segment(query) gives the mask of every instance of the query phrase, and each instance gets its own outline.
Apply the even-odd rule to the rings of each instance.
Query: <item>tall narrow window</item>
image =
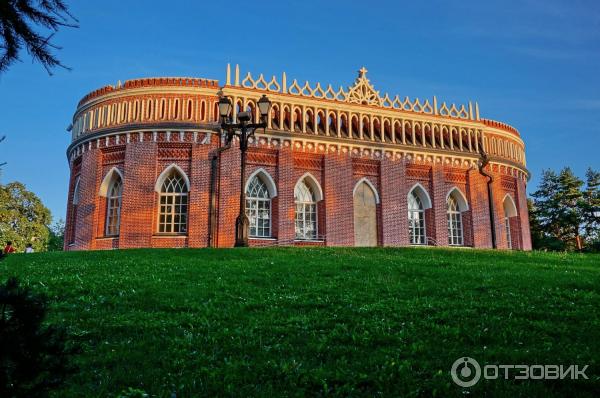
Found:
[[[513,243],[513,236],[511,228],[511,220],[518,220],[518,215],[515,203],[510,195],[506,195],[503,201],[504,217],[504,221],[506,244],[507,249],[520,249],[520,243],[517,238]]]
[[[464,245],[462,214],[460,210],[458,202],[452,194],[448,196],[447,203],[447,212],[448,234],[448,241],[449,245],[460,246]]]
[[[72,206],[71,217],[69,225],[69,244],[75,243],[76,227],[77,215],[78,205],[80,198],[80,176],[77,176],[75,179],[73,191],[72,202]]]
[[[510,223],[510,219],[507,215],[505,218],[505,229],[507,244],[508,249],[512,249],[512,241]]]
[[[120,177],[116,177],[109,190],[107,197],[106,226],[106,236],[115,236],[119,235],[120,223],[120,217],[122,198],[122,181]]]
[[[159,213],[158,232],[166,234],[187,234],[188,201],[188,190],[187,185],[183,177],[176,170],[172,170],[165,179],[161,187],[159,203]]]
[[[423,203],[413,190],[408,197],[408,213],[409,229],[410,243],[414,245],[422,245],[426,244],[425,221],[425,213]]]
[[[296,210],[295,215],[295,225],[296,239],[307,240],[312,240],[317,239],[317,206],[316,197],[314,192],[309,185],[307,185],[305,180],[301,180],[297,185],[294,193],[295,197]]]
[[[250,180],[246,194],[246,214],[249,219],[250,230],[249,233],[251,237],[271,237],[271,201],[267,185],[257,176],[255,176]]]

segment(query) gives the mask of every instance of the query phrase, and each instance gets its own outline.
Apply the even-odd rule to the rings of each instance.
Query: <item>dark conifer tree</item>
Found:
[[[4,284],[0,286],[0,397],[6,398],[21,397],[45,397],[52,390],[61,386],[68,376],[76,370],[72,365],[72,357],[78,350],[73,344],[68,345],[65,330],[56,326],[43,326],[48,307],[48,302],[45,296],[33,293],[29,288],[22,287],[15,278],[11,278]]]
[[[0,73],[6,71],[11,64],[19,59],[20,50],[25,47],[34,60],[40,62],[50,75],[53,68],[58,67],[68,68],[61,63],[52,52],[53,49],[61,49],[51,42],[54,35],[62,27],[77,27],[77,20],[70,13],[63,0],[1,0],[0,5]],[[48,34],[39,33],[34,30],[36,27],[48,30]]]

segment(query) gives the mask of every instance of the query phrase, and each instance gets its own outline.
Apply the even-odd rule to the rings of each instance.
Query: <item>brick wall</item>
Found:
[[[157,144],[152,142],[135,142],[127,145],[125,156],[125,167],[123,187],[120,234],[120,248],[152,247],[152,237],[155,227],[157,209],[156,204],[157,195],[154,190],[157,176]]]
[[[438,164],[415,164],[403,159],[363,160],[345,153],[306,154],[292,150],[289,145],[263,151],[269,160],[261,164],[260,148],[251,149],[256,155],[247,167],[246,179],[258,168],[263,168],[275,181],[278,194],[271,203],[272,239],[251,239],[251,246],[288,245],[309,245],[354,246],[353,187],[365,176],[377,190],[380,200],[377,210],[378,244],[385,246],[405,246],[409,244],[407,209],[407,191],[419,181],[432,199],[432,208],[425,211],[427,235],[443,246],[448,244],[446,196],[454,186],[465,194],[470,209],[462,214],[465,246],[489,248],[491,244],[486,178],[473,169],[451,168]],[[132,136],[130,142],[123,146],[124,138],[107,142],[125,149],[122,158],[98,148],[89,149],[73,162],[67,214],[66,247],[72,250],[147,247],[208,247],[211,158],[218,146],[218,136],[208,143],[179,143],[179,135],[169,144],[154,142],[154,133],[145,133],[141,141],[138,134]],[[158,175],[172,163],[176,163],[190,178],[188,233],[184,236],[161,236],[157,234],[158,195],[154,189]],[[239,211],[240,167],[240,148],[235,145],[221,153],[216,186],[217,197],[216,208],[217,220],[215,242],[217,247],[233,247],[235,240],[235,222]],[[503,176],[496,172],[493,186],[498,247],[507,249],[502,201],[507,192],[514,198],[518,214],[511,222],[514,249],[531,249],[524,181]],[[294,186],[307,171],[317,180],[323,191],[324,199],[318,203],[319,234],[326,236],[326,242],[295,242],[295,221]],[[114,165],[122,170],[124,177],[120,233],[119,237],[105,237],[106,199],[98,195],[100,182]],[[75,179],[80,174],[80,201],[78,206],[71,205]],[[162,131],[156,138],[169,139]],[[186,135],[185,140],[193,139]]]
[[[382,246],[405,246],[409,244],[408,225],[408,210],[406,201],[408,188],[406,183],[405,166],[404,161],[394,161],[387,159],[381,161],[380,174],[381,185],[380,194],[382,242]]]
[[[277,235],[279,244],[284,245],[289,245],[293,244],[295,235],[295,224],[294,217],[295,213],[294,196],[294,189],[296,182],[294,179],[293,166],[293,155],[290,147],[284,147],[278,153],[277,181],[278,185],[277,210],[277,224],[278,230]]]
[[[325,157],[324,164],[324,178],[323,185],[326,239],[327,246],[354,246],[353,195],[354,182],[353,177],[352,160],[349,156],[343,155],[331,154]]]
[[[211,162],[209,154],[209,146],[205,145],[193,145],[191,156],[190,190],[189,195],[189,223],[188,227],[189,231],[189,247],[204,247],[208,246],[210,185]]]
[[[95,248],[96,228],[98,224],[97,210],[98,192],[101,180],[102,157],[100,150],[93,149],[86,152],[82,155],[81,173],[79,185],[79,201],[75,222],[75,238],[73,248],[77,250],[91,250]]]
[[[473,247],[480,248],[492,248],[492,243],[490,229],[490,224],[488,200],[487,185],[487,178],[479,174],[478,170],[472,170],[467,171],[467,198],[471,211],[471,220],[473,239]]]

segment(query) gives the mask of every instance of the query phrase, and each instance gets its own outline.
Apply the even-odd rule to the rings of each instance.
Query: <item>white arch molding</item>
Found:
[[[510,194],[506,194],[503,199],[503,205],[504,213],[506,217],[514,217],[518,215],[516,207],[514,200],[511,196]]]
[[[409,197],[414,190],[416,192],[415,193],[420,199],[423,204],[423,209],[427,209],[432,207],[432,202],[429,195],[427,191],[420,183],[417,183],[413,185],[413,187],[408,191],[407,198],[407,203]]]
[[[80,198],[80,194],[79,190],[80,184],[80,176],[77,176],[75,182],[73,191],[72,204],[73,205],[78,205]]]
[[[453,187],[448,193],[446,196],[446,204],[449,198],[453,193],[457,194],[453,196],[457,201],[458,207],[461,212],[468,211],[469,209],[468,203],[464,194],[457,187]]]
[[[353,198],[355,195],[357,190],[362,183],[364,183],[370,187],[370,188],[374,193],[376,205],[380,203],[380,199],[377,190],[369,179],[365,177],[363,177],[356,183],[354,188],[353,191]]]
[[[247,192],[250,183],[254,177],[258,177],[266,184],[269,195],[271,199],[277,197],[277,190],[275,182],[269,173],[263,168],[258,168],[247,178],[244,190],[244,192]]]
[[[124,178],[122,172],[116,167],[112,167],[108,172],[102,181],[100,186],[99,195],[103,197],[108,197],[108,191],[110,187],[114,180],[118,177],[124,182]]]
[[[311,174],[307,172],[299,178],[294,188],[294,192],[296,192],[296,190],[300,182],[305,180],[307,184],[311,187],[315,195],[315,198],[317,202],[323,200],[323,193],[320,184],[319,184],[317,179]]]
[[[188,176],[177,164],[173,163],[166,167],[157,179],[155,186],[155,191],[160,193],[163,184],[165,180],[169,175],[171,171],[175,170],[181,175],[184,180],[188,193],[190,190],[190,182]]]

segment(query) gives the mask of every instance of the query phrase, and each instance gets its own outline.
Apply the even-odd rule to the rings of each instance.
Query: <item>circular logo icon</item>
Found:
[[[458,385],[462,387],[472,387],[480,380],[481,376],[481,369],[479,363],[475,359],[468,357],[461,357],[454,362],[452,366],[451,371],[452,380]]]

